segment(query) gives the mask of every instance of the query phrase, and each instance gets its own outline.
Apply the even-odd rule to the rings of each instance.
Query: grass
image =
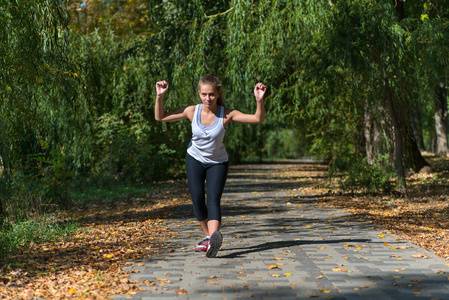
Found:
[[[69,191],[69,199],[75,203],[84,203],[100,199],[107,202],[108,201],[125,198],[142,196],[153,192],[162,186],[162,184],[152,183],[148,184],[138,183],[119,182],[115,180],[106,180],[88,180],[76,183],[74,188]]]
[[[8,224],[2,227],[0,231],[0,256],[8,257],[10,253],[14,252],[17,249],[31,243],[38,243],[44,241],[51,241],[63,239],[75,233],[78,228],[78,223],[69,220],[65,220],[55,215],[44,215],[46,216],[37,217],[32,220],[20,221],[13,224]]]
[[[90,186],[82,189],[74,190],[69,193],[69,197],[75,202],[81,203],[86,202],[97,199],[108,200],[112,200],[120,198],[132,197],[143,195],[154,191],[156,187],[153,185],[147,186],[149,185],[133,184],[132,185],[121,183],[117,183],[116,185],[104,187]]]
[[[0,229],[0,257],[9,257],[11,253],[22,247],[31,243],[36,243],[61,240],[71,236],[79,229],[80,225],[76,222],[72,221],[68,218],[68,214],[63,211],[54,211],[39,215],[37,214],[28,220],[22,221],[14,221],[3,225]],[[156,184],[122,183],[114,181],[97,181],[91,182],[78,182],[69,192],[69,199],[66,207],[72,207],[78,204],[86,204],[96,202],[109,202],[120,199],[124,199],[132,197],[142,197],[153,192],[163,184]]]

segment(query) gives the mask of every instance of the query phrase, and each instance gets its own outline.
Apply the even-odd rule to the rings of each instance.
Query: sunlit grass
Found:
[[[70,198],[77,202],[87,202],[91,200],[99,199],[106,200],[112,200],[127,197],[144,195],[151,192],[155,191],[155,185],[140,185],[136,184],[132,185],[120,184],[112,186],[104,187],[99,187],[93,186],[85,188],[81,190],[72,190],[70,193]]]
[[[72,235],[79,227],[77,223],[63,218],[59,218],[56,214],[52,215],[46,215],[34,218],[34,219],[4,225],[0,230],[0,256],[4,256],[12,252],[16,249],[24,246],[32,242],[36,243],[44,241],[59,240]]]

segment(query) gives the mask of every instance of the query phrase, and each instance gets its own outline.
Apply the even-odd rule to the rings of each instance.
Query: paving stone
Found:
[[[166,226],[179,233],[164,255],[134,261],[122,269],[127,272],[139,272],[130,274],[130,280],[148,280],[156,282],[157,290],[144,286],[142,291],[134,295],[117,295],[114,300],[131,299],[135,300],[158,299],[195,299],[206,296],[210,299],[305,299],[316,296],[320,299],[379,299],[383,300],[420,299],[449,299],[448,262],[425,250],[393,234],[368,220],[351,215],[343,209],[327,207],[315,201],[316,195],[307,195],[300,183],[290,183],[276,180],[264,175],[280,171],[289,165],[265,165],[231,167],[222,202],[224,239],[222,249],[214,259],[206,258],[203,252],[197,253],[193,251],[194,246],[204,237],[192,214],[190,205],[181,205],[166,222]],[[427,259],[412,257],[421,253],[427,255]],[[267,269],[271,265],[277,265],[278,269]],[[170,279],[170,284],[157,279]],[[187,294],[178,293],[182,288]],[[394,250],[390,247],[405,247]]]

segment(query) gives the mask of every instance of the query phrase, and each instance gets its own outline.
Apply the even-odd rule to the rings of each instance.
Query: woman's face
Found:
[[[215,88],[215,87],[209,84],[202,84],[200,85],[199,94],[200,98],[203,104],[208,107],[213,107],[217,105],[217,101],[219,97],[219,93]]]

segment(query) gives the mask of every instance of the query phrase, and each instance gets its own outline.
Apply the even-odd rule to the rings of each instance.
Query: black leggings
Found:
[[[206,219],[211,220],[217,220],[221,223],[221,214],[220,203],[226,180],[228,171],[228,161],[220,164],[204,164],[198,161],[188,154],[186,155],[186,170],[188,182],[188,185],[192,200],[194,212],[199,222]],[[205,189],[205,180],[207,183],[207,204],[206,206]]]

